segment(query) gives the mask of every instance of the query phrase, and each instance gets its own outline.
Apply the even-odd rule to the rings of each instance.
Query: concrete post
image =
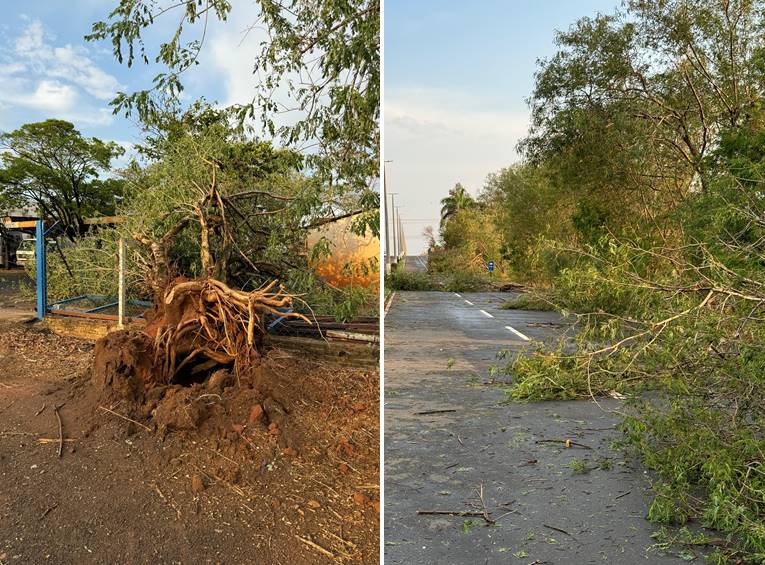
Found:
[[[125,325],[126,295],[125,274],[125,240],[120,236],[118,246],[119,269],[118,280],[118,328],[123,329]]]

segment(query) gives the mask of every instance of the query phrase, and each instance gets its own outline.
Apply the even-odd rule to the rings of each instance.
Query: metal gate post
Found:
[[[36,271],[37,319],[42,320],[47,312],[47,266],[46,247],[44,221],[39,218],[36,223],[36,253],[35,257]]]

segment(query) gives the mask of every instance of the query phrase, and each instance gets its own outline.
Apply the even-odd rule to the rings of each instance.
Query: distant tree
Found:
[[[473,199],[463,186],[458,182],[454,188],[450,190],[449,195],[445,198],[441,200],[442,209],[441,210],[441,226],[443,227],[447,220],[457,213],[460,210],[472,207],[475,203]]]
[[[96,138],[86,138],[69,122],[51,119],[41,122],[26,124],[14,131],[0,134],[0,164],[0,203],[22,206],[31,203],[38,207],[41,215],[58,222],[69,238],[73,240],[86,232],[85,218],[93,215],[114,213],[114,197],[122,194],[123,182],[119,180],[99,178],[99,174],[109,171],[112,159],[122,154],[125,150],[115,143],[102,141]]]
[[[424,229],[422,234],[427,244],[428,252],[429,252],[435,248],[437,244],[435,232],[432,226],[429,225]]]

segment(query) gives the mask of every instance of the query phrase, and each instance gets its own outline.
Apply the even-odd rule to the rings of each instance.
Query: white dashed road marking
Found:
[[[485,315],[485,316],[489,318],[493,318],[494,316],[484,310],[480,310],[481,313]]]
[[[519,331],[510,326],[505,326],[505,328],[515,334],[522,339],[526,341],[530,341],[530,338]]]
[[[468,305],[473,306],[474,306],[474,304],[468,300],[466,299],[464,300]]]
[[[461,295],[457,293],[454,293],[454,295],[460,298],[461,298]]]

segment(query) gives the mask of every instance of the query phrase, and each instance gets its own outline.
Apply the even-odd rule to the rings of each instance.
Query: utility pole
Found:
[[[390,193],[391,199],[391,206],[392,214],[390,224],[390,230],[393,237],[393,241],[392,246],[393,254],[391,258],[391,269],[393,264],[397,262],[398,254],[398,241],[397,230],[395,229],[396,223],[396,209],[394,196],[398,193]],[[386,224],[386,230],[389,228]],[[387,219],[386,222],[387,225]]]
[[[385,274],[389,274],[391,270],[391,253],[389,231],[387,228],[389,219],[388,206],[387,174],[387,164],[393,161],[390,160],[384,161],[383,182],[383,195],[384,203],[385,223],[384,227],[385,235],[385,264],[384,266]]]
[[[404,229],[403,222],[400,218],[400,214],[399,216],[399,220],[400,228],[401,235],[400,236],[402,244],[402,254],[405,258],[407,254],[407,247]]]
[[[401,257],[404,257],[406,253],[406,245],[404,237],[403,228],[403,224],[401,220],[400,211],[397,206],[397,215],[398,219],[396,227],[398,235],[399,241],[399,253]]]

